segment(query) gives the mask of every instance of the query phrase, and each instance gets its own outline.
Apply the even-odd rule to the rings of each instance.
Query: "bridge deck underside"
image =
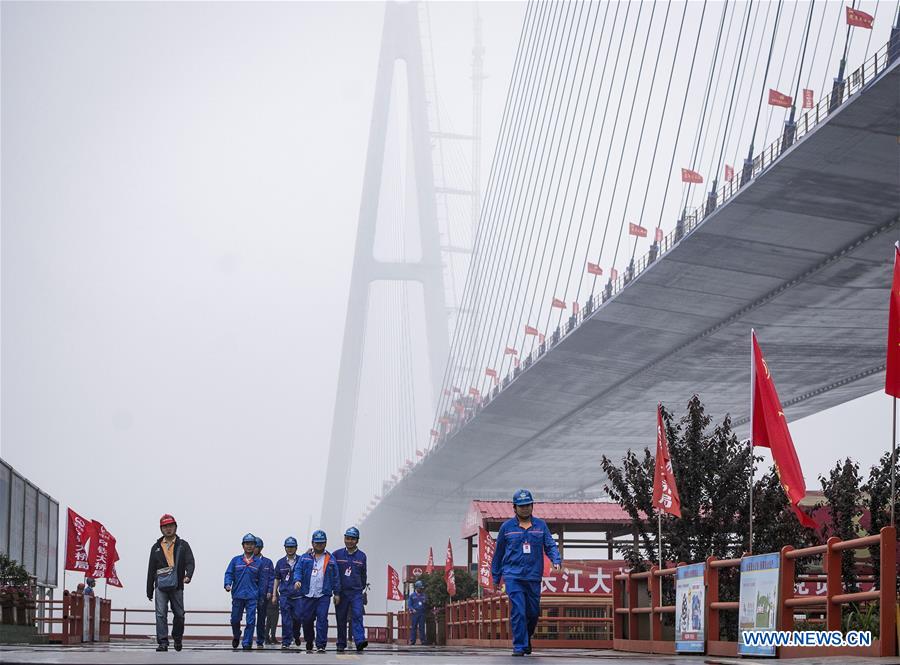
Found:
[[[378,513],[399,511],[408,516],[462,515],[462,506],[473,497],[504,496],[523,485],[545,496],[596,494],[602,487],[601,454],[619,457],[628,449],[655,445],[655,406],[658,400],[680,413],[693,392],[698,394],[716,420],[729,413],[740,426],[749,413],[749,333],[755,327],[790,420],[796,419],[878,390],[883,381],[887,304],[900,201],[899,95],[900,73],[896,66],[783,155],[780,159],[536,362],[455,435],[433,451],[386,496],[367,521],[379,522]]]

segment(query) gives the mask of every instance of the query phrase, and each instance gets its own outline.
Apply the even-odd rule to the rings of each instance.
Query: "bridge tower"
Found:
[[[448,326],[444,289],[440,234],[437,220],[431,138],[429,129],[418,3],[388,1],[386,5],[362,191],[357,236],[344,334],[322,512],[322,526],[332,530],[344,528],[350,468],[357,426],[363,356],[371,285],[376,282],[418,282],[422,285],[426,342],[432,400],[437,398],[449,349]],[[377,259],[374,251],[392,92],[397,60],[405,62],[407,77],[407,109],[410,130],[409,155],[415,182],[415,214],[421,248],[418,261],[385,261]]]

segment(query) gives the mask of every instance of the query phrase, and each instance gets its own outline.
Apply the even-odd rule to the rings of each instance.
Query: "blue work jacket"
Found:
[[[525,530],[520,526],[518,520],[514,517],[503,523],[498,532],[495,551],[492,562],[492,576],[495,584],[499,583],[501,577],[508,579],[515,579],[527,581],[540,581],[543,573],[544,553],[548,556],[553,564],[559,565],[561,561],[558,548],[547,525],[543,520],[531,517],[532,526]]]
[[[365,553],[358,549],[351,555],[346,548],[342,548],[333,552],[333,558],[337,566],[339,574],[341,578],[341,590],[345,592],[350,591],[360,591],[365,589],[367,581],[367,561]]]
[[[275,576],[278,581],[278,585],[279,595],[289,598],[297,598],[301,595],[299,591],[294,588],[294,581],[293,576],[294,568],[298,567],[301,555],[297,553],[293,568],[288,561],[287,556],[283,557],[275,564],[274,571]]]
[[[253,556],[248,562],[242,554],[234,557],[229,563],[224,576],[224,587],[231,586],[232,596],[237,599],[257,599],[260,594],[260,584],[265,582],[265,575],[262,571],[262,565],[259,557]]]
[[[301,581],[300,596],[306,596],[311,588],[310,582],[315,562],[314,553],[305,553],[301,557],[293,572],[293,582]],[[324,578],[322,590],[323,597],[341,593],[341,582],[337,566],[332,555],[327,550],[324,554],[329,557],[324,572]]]
[[[426,609],[426,594],[414,591],[409,594],[407,601],[407,608],[410,613],[417,615],[423,613]]]
[[[272,561],[263,555],[260,555],[261,570],[260,579],[260,587],[259,596],[260,598],[271,597],[274,581],[274,566]]]

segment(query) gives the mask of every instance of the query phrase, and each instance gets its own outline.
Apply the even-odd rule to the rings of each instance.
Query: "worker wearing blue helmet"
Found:
[[[259,587],[259,596],[257,600],[257,619],[256,623],[257,637],[257,648],[263,649],[265,642],[268,607],[273,601],[274,569],[273,562],[262,554],[264,543],[262,538],[256,537],[255,555],[259,557],[261,569],[261,578]]]
[[[252,533],[247,533],[242,540],[243,553],[232,558],[225,572],[224,579],[224,589],[232,594],[231,624],[233,633],[232,648],[236,650],[240,643],[245,651],[251,650],[255,625],[257,601],[261,584],[265,585],[265,579],[260,562],[259,557],[255,555],[256,539]],[[246,614],[246,622],[242,640],[241,637],[241,616]]]
[[[540,612],[540,594],[544,555],[550,558],[554,570],[560,570],[561,561],[558,548],[545,521],[532,516],[534,500],[530,491],[521,488],[513,495],[514,517],[503,523],[498,532],[492,564],[492,575],[495,586],[499,586],[502,577],[510,603],[510,622],[513,635],[513,656],[522,656],[531,653],[531,638],[536,628]]]
[[[299,560],[297,553],[297,540],[293,537],[287,537],[284,542],[285,555],[275,565],[276,593],[282,620],[282,650],[290,649],[292,643],[300,644],[301,612],[302,597],[299,591],[294,588],[293,572]]]
[[[360,533],[354,525],[345,530],[344,539],[345,547],[335,551],[333,555],[341,580],[341,601],[335,608],[337,624],[337,653],[345,652],[347,641],[347,625],[349,619],[353,639],[357,652],[362,652],[368,645],[363,627],[364,595],[367,584],[367,561],[365,553],[358,548]]]
[[[417,637],[422,645],[426,645],[426,606],[427,598],[424,592],[424,582],[418,579],[414,584],[414,591],[407,597],[407,609],[410,615],[411,622],[409,640],[410,645],[415,645]]]
[[[341,602],[341,581],[337,566],[331,554],[326,551],[327,537],[324,531],[318,529],[311,535],[312,551],[304,554],[292,573],[295,586],[302,596],[302,607],[301,612],[304,636],[307,652],[312,652],[313,623],[315,623],[315,647],[320,654],[325,652],[327,643],[328,615],[332,594],[337,608]]]

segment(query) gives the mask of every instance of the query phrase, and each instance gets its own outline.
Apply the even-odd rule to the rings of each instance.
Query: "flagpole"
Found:
[[[751,464],[750,477],[749,500],[749,553],[753,554],[753,496],[755,468],[755,462],[753,454],[753,449],[752,438],[748,440],[750,451],[750,458]],[[752,431],[752,422],[751,424],[751,433]]]
[[[755,470],[755,462],[753,452],[753,429],[754,407],[755,375],[755,359],[753,343],[755,333],[755,329],[751,328],[751,336],[750,353],[751,357],[750,418],[750,434],[748,440],[751,466],[750,470],[749,479],[749,553],[752,554],[753,550],[753,489]]]
[[[892,438],[892,451],[890,460],[891,476],[890,515],[890,526],[895,526],[896,483],[897,437],[897,399],[895,395],[893,398],[893,415]]]
[[[659,557],[659,568],[663,569],[662,537],[662,512],[658,510],[658,535]]]

